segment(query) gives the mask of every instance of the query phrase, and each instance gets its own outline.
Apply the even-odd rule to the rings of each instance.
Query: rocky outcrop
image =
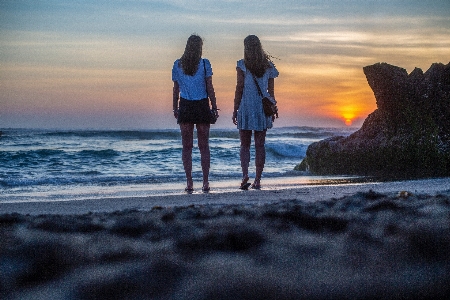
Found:
[[[306,158],[295,168],[299,170],[308,170],[312,173],[320,175],[343,174],[368,175],[395,177],[411,177],[450,176],[450,64],[434,63],[425,74],[418,67],[409,74],[406,70],[386,63],[378,63],[363,68],[368,82],[374,93],[377,105],[377,109],[368,116],[359,130],[347,137],[334,137],[311,144],[307,149]]]

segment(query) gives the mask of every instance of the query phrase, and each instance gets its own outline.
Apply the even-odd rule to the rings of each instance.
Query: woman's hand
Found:
[[[214,108],[212,110],[214,113],[217,120],[219,117],[219,115],[218,110],[220,109]]]
[[[232,120],[235,125],[237,125],[237,113],[235,110],[233,113]]]
[[[174,116],[177,120],[178,118],[179,111],[178,107],[179,103],[178,105],[180,90],[179,85],[177,81],[174,81],[173,84],[173,105],[174,111],[173,109]]]

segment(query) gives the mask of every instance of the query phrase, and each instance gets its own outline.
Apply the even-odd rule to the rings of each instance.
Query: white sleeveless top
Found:
[[[200,59],[198,67],[197,72],[192,76],[185,74],[182,68],[179,63],[179,58],[174,63],[172,70],[172,81],[178,82],[180,89],[180,96],[187,100],[200,100],[208,97],[207,96],[205,78],[212,76],[213,74],[211,65],[208,59]],[[204,70],[205,70],[204,65],[206,68],[206,75]]]

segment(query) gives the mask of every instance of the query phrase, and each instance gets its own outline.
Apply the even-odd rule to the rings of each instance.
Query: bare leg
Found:
[[[198,145],[201,156],[201,162],[203,177],[203,190],[205,191],[209,190],[209,181],[210,159],[209,136],[210,124],[197,124],[196,127],[197,129]]]
[[[250,130],[240,130],[240,157],[242,172],[243,178],[243,182],[241,183],[245,184],[248,180],[248,171],[250,159],[250,151],[251,141],[252,131]]]
[[[192,157],[193,141],[194,123],[180,123],[183,150],[182,148],[182,159],[187,181],[187,189],[193,189],[192,170]]]
[[[255,149],[255,159],[256,175],[254,184],[256,188],[260,185],[260,182],[265,163],[266,152],[265,151],[265,144],[266,130],[262,131],[254,131]]]

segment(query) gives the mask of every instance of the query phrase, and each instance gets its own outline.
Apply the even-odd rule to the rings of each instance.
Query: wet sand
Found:
[[[424,180],[274,188],[268,185],[265,190],[164,195],[157,196],[87,200],[14,203],[0,203],[0,298],[5,299],[323,299],[425,299],[448,298],[450,292],[450,178]]]

